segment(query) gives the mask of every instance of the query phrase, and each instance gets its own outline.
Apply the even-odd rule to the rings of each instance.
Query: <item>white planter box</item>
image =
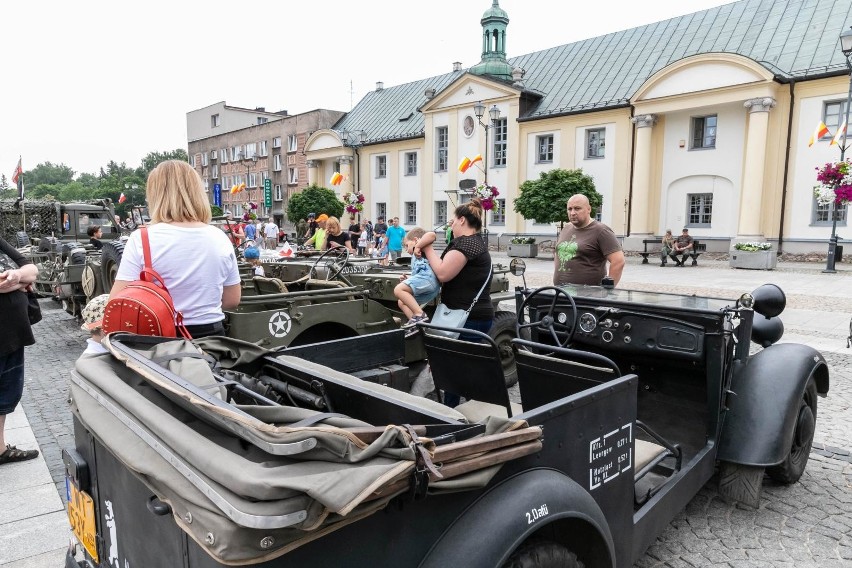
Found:
[[[538,251],[538,244],[515,244],[509,243],[507,251],[507,255],[510,257],[515,257],[536,258]]]
[[[776,251],[771,249],[763,251],[749,251],[731,250],[730,254],[729,265],[734,268],[771,270],[775,268],[777,260]]]

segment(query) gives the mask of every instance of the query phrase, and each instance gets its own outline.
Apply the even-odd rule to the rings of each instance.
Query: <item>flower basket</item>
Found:
[[[817,180],[820,184],[814,187],[814,193],[819,204],[824,206],[833,203],[837,208],[847,206],[852,200],[852,168],[849,161],[830,162],[817,169]]]
[[[342,200],[345,206],[345,211],[353,215],[362,211],[363,211],[363,205],[365,198],[363,194],[356,192],[347,192],[342,196]]]

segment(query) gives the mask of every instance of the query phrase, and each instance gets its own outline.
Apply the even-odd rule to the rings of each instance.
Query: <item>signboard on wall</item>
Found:
[[[264,180],[264,203],[265,207],[270,208],[272,207],[272,184],[271,179],[268,178]]]
[[[213,193],[214,205],[221,208],[221,184],[217,183],[213,187]]]

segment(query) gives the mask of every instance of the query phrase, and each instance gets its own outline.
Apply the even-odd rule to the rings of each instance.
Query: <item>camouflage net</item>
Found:
[[[0,201],[0,235],[11,244],[16,245],[16,233],[20,231],[26,231],[30,237],[39,237],[52,232],[58,225],[58,212],[57,201],[25,201],[21,203],[14,201]],[[24,218],[26,222],[26,229],[24,225]]]

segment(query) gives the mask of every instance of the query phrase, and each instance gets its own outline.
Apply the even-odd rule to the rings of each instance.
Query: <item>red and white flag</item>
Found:
[[[120,204],[125,202],[127,198],[125,194],[122,192],[118,200],[119,205]]]
[[[21,157],[20,156],[18,162],[12,178],[12,181],[17,187],[20,199],[23,199],[24,188],[23,185],[23,174]]]
[[[839,145],[843,142],[843,138],[846,131],[847,125],[845,119],[842,125],[838,129],[830,144],[831,145]]]

